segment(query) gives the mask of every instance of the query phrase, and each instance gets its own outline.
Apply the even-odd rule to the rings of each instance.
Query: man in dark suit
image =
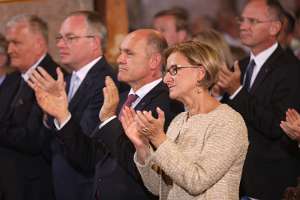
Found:
[[[233,72],[226,69],[221,70],[219,84],[227,93],[229,97],[223,100],[239,112],[245,119],[248,129],[250,144],[243,169],[241,185],[241,194],[254,199],[273,200],[282,199],[285,188],[297,184],[297,176],[299,173],[299,161],[296,155],[296,146],[287,137],[279,127],[280,121],[284,119],[285,111],[290,107],[299,106],[300,102],[299,100],[300,82],[299,61],[290,58],[277,42],[277,37],[281,28],[283,16],[281,5],[276,1],[249,1],[246,5],[239,20],[241,41],[251,49],[251,56],[239,62],[240,68],[236,62]]]
[[[43,148],[45,139],[39,135],[41,129],[43,129],[43,112],[38,106],[36,102],[33,90],[28,86],[27,81],[33,69],[39,66],[50,74],[54,76],[56,64],[47,53],[48,49],[47,39],[47,34],[48,30],[47,25],[43,20],[33,15],[20,15],[11,19],[7,24],[5,28],[5,33],[8,44],[8,53],[11,59],[11,65],[18,70],[8,75],[1,86],[0,93],[0,177],[0,191],[1,195],[0,199],[9,200],[27,200],[54,199],[51,174],[50,162],[46,159],[43,153]]]
[[[57,46],[60,53],[61,63],[73,70],[72,75],[65,78],[67,86],[69,107],[68,119],[74,122],[82,133],[89,136],[98,123],[98,117],[99,109],[103,102],[103,97],[102,90],[104,86],[104,80],[106,76],[111,76],[116,80],[113,70],[104,58],[102,49],[105,45],[106,35],[106,28],[102,25],[99,14],[89,11],[78,11],[72,13],[66,17],[62,24],[58,35],[56,38]],[[68,199],[77,200],[82,200],[91,199],[93,188],[93,172],[86,174],[82,174],[71,166],[64,156],[64,152],[59,143],[55,138],[51,143],[52,151],[52,168],[55,194],[57,200],[64,200]],[[48,124],[55,130],[60,130],[63,126],[61,119],[55,117],[52,124],[51,120],[48,120]],[[55,80],[46,75],[47,79],[45,84],[49,87]]]
[[[76,123],[72,119],[66,122],[68,113],[66,94],[52,95],[34,86],[39,103],[44,110],[56,118],[61,120],[60,123],[65,125],[57,134],[57,135],[70,161],[76,168],[80,169],[88,174],[96,170],[95,195],[96,199],[128,200],[157,199],[146,190],[143,184],[140,176],[133,162],[134,147],[125,135],[116,111],[118,105],[119,115],[122,115],[121,110],[126,98],[126,105],[132,107],[137,110],[150,110],[157,115],[156,108],[159,107],[165,111],[167,124],[169,124],[172,118],[179,112],[183,110],[182,105],[170,100],[167,87],[162,82],[163,50],[167,47],[167,43],[159,32],[149,29],[133,31],[125,38],[120,47],[121,53],[118,59],[119,66],[118,79],[127,83],[131,86],[131,90],[121,96],[120,104],[117,89],[111,78],[106,77],[106,86],[104,90],[105,99],[99,115],[101,124],[97,126],[92,139],[84,135]],[[57,84],[62,86],[56,88],[63,88],[63,83],[59,77]],[[113,90],[115,95],[113,97],[108,94],[108,90]],[[136,98],[131,101],[130,105],[128,99],[136,94]],[[64,108],[56,108],[58,104],[63,105]]]

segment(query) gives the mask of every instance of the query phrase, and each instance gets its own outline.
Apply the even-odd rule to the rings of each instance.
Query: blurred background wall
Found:
[[[108,50],[111,50],[113,54],[117,52],[119,43],[126,34],[129,29],[131,30],[143,27],[150,27],[153,15],[160,10],[169,8],[175,6],[180,6],[185,8],[189,11],[191,23],[199,16],[207,16],[211,18],[216,19],[219,15],[227,10],[230,12],[240,11],[245,1],[246,0],[0,0],[0,31],[3,32],[3,27],[7,20],[16,14],[27,13],[37,14],[49,23],[50,34],[49,35],[50,52],[58,62],[59,61],[58,54],[55,47],[55,36],[58,32],[59,26],[65,15],[72,11],[81,9],[96,10],[100,12],[103,17],[103,20],[108,27],[110,44]],[[300,6],[299,0],[283,0],[282,2],[286,8],[293,10]]]

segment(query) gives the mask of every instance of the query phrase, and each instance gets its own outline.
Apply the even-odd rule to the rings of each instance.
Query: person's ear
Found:
[[[198,75],[197,79],[198,77],[198,81],[202,81],[204,78],[206,74],[206,72],[205,68],[201,66],[198,71]]]
[[[188,34],[186,30],[179,30],[177,33],[178,42],[182,42],[187,40],[188,36]]]
[[[278,35],[281,30],[282,26],[282,23],[279,21],[273,21],[275,22],[271,22],[271,27],[270,25],[269,31],[272,36],[274,36]]]
[[[162,60],[162,55],[158,53],[153,53],[150,58],[149,61],[150,70],[151,69],[156,69],[156,68],[161,66]]]
[[[95,49],[99,49],[97,48],[102,47],[102,42],[100,37],[96,36],[94,36],[93,40],[94,40],[92,44],[92,48]]]

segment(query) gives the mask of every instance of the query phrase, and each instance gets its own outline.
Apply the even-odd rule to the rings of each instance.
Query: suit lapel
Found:
[[[120,112],[122,107],[123,107],[123,105],[125,102],[127,98],[129,92],[127,90],[125,93],[124,91],[121,95],[120,93],[120,101],[117,108],[117,114],[119,115]]]
[[[21,89],[20,94],[16,94],[16,100],[17,100],[13,106],[20,106],[27,103],[32,103],[32,99],[36,97],[34,97],[34,93],[33,91],[27,83],[22,79],[21,75],[20,74],[19,85],[20,85],[21,80],[24,81]],[[39,66],[43,67],[50,75],[56,77],[56,73],[55,71],[56,65],[53,61],[51,57],[47,54],[46,55],[41,61],[38,65]]]
[[[80,85],[78,89],[72,98],[70,102],[70,110],[72,111],[84,96],[90,85],[89,83],[90,81],[89,82],[89,78],[87,75]]]
[[[278,47],[275,51],[266,61],[261,68],[257,76],[254,81],[250,91],[251,94],[255,93],[255,92],[257,89],[274,68],[278,67],[277,66],[276,62],[275,62],[278,57],[280,57],[283,52],[284,51],[280,48],[282,47]]]
[[[140,102],[136,105],[135,110],[144,110],[146,106],[150,104],[152,99],[157,96],[160,95],[161,92],[167,89],[163,82],[161,81],[158,85],[153,88],[149,93],[144,96],[144,98],[142,98]]]
[[[148,106],[147,105],[151,104],[151,100],[162,92],[162,91],[167,90],[167,88],[162,81],[159,84],[154,87],[151,91],[147,93],[135,107],[134,110],[146,110],[144,109]],[[127,98],[129,92],[125,92],[120,95],[120,102],[117,108],[117,113],[119,114],[123,105]]]
[[[15,95],[14,99],[12,103],[12,106],[15,107],[21,106],[27,103],[28,102],[32,102],[32,98],[34,98],[34,94],[32,90],[22,78],[21,78],[19,82],[19,87],[21,87],[19,91],[17,91],[16,96]]]
[[[6,116],[9,115],[7,112],[11,112],[12,104],[13,100],[15,96],[18,91],[19,86],[21,78],[21,76],[19,73],[15,72],[15,73],[8,75],[1,86],[0,97],[0,105],[1,103],[0,110],[0,119],[1,119]]]
[[[66,87],[66,93],[68,94],[70,86],[71,76],[71,74],[69,74],[65,77]]]
[[[93,87],[93,80],[99,78],[98,76],[99,74],[94,72],[99,71],[98,67],[99,68],[101,68],[106,61],[104,61],[104,58],[101,58],[89,71],[84,79],[81,83],[78,89],[72,98],[69,104],[70,111],[74,110],[79,102],[83,100],[81,99],[84,98],[89,90],[90,87]],[[72,78],[69,78],[69,84],[67,85],[70,85],[70,79]]]

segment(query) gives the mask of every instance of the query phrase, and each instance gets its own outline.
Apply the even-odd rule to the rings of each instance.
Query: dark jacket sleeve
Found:
[[[233,99],[228,99],[224,102],[228,104],[240,113],[246,121],[247,125],[253,128],[265,137],[271,139],[269,140],[277,139],[285,135],[280,127],[280,121],[285,119],[285,113],[288,108],[297,108],[299,105],[299,93],[300,89],[299,74],[299,66],[287,66],[278,67],[272,71],[268,77],[253,94],[249,93],[244,87]]]
[[[42,152],[45,146],[50,145],[47,144],[52,136],[51,131],[46,129],[43,125],[42,118],[43,114],[36,103],[29,105],[30,109],[26,108],[27,113],[9,113],[5,118],[0,120],[0,144],[5,147],[14,149],[21,152],[32,154],[38,154]]]
[[[71,118],[69,122],[60,130],[56,132],[56,136],[59,142],[63,147],[64,154],[73,166],[77,169],[83,172],[83,173],[90,174],[94,173],[94,170],[97,162],[105,157],[106,151],[104,145],[100,142],[90,137],[83,133],[79,125]]]
[[[140,180],[140,175],[133,160],[134,152],[135,154],[135,149],[133,145],[126,135],[119,120],[116,118],[111,121],[105,125],[99,130],[95,130],[94,136],[97,140],[102,142],[107,148],[111,155],[117,159],[120,164],[124,169],[128,171],[128,173],[138,180]],[[155,117],[157,117],[156,107],[160,107],[165,113],[165,132],[171,121],[178,113],[183,111],[183,106],[179,103],[174,101],[170,101],[168,95],[163,98],[158,98],[152,101],[151,106],[146,107],[145,110],[151,110]]]

